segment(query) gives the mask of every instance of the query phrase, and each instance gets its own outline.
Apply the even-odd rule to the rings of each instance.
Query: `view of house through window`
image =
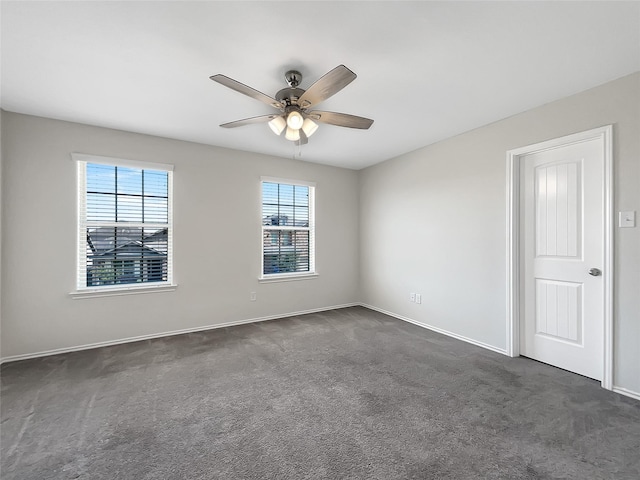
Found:
[[[314,256],[313,247],[314,239],[313,220],[313,201],[314,187],[309,185],[303,185],[266,181],[262,181],[262,188],[263,275],[303,273],[314,273],[313,260]]]
[[[170,266],[169,257],[171,226],[170,221],[170,171],[152,170],[105,164],[80,162],[81,199],[80,226],[80,235],[87,238],[81,253],[78,288],[89,288],[105,286],[166,282],[170,280]]]

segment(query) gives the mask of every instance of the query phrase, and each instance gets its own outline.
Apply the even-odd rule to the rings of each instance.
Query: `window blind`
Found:
[[[314,260],[314,225],[313,210],[314,186],[263,180],[262,187],[262,276],[304,273],[313,273],[315,269]]]
[[[172,227],[171,200],[172,174],[170,167],[165,170],[148,169],[114,164],[117,162],[94,163],[87,161],[79,161],[79,234],[78,289],[113,288],[119,286],[132,286],[144,284],[167,284],[172,282]]]

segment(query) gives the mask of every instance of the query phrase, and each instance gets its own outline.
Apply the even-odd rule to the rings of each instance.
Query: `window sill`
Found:
[[[80,290],[69,293],[69,296],[74,299],[80,299],[100,297],[118,296],[127,295],[168,292],[176,290],[177,286],[176,284],[164,284],[162,285],[149,286],[115,287],[117,288],[106,287],[97,289],[95,288]]]
[[[308,274],[284,274],[278,275],[276,274],[258,278],[259,283],[272,283],[293,281],[314,279],[318,277],[318,273],[312,273]]]

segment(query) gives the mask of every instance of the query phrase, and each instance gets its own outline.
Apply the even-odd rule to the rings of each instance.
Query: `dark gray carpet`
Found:
[[[385,479],[640,479],[640,403],[601,389],[597,382],[526,359],[511,359],[357,306],[353,308],[6,364],[2,368],[2,479]]]

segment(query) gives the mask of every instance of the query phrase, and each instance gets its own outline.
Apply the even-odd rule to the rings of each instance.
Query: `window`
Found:
[[[314,256],[314,185],[286,180],[268,179],[262,179],[262,278],[292,277],[311,274],[315,273]]]
[[[171,165],[145,164],[82,155],[73,155],[78,162],[79,182],[79,248],[77,290],[106,291],[125,288],[163,286],[172,285],[172,169]]]

